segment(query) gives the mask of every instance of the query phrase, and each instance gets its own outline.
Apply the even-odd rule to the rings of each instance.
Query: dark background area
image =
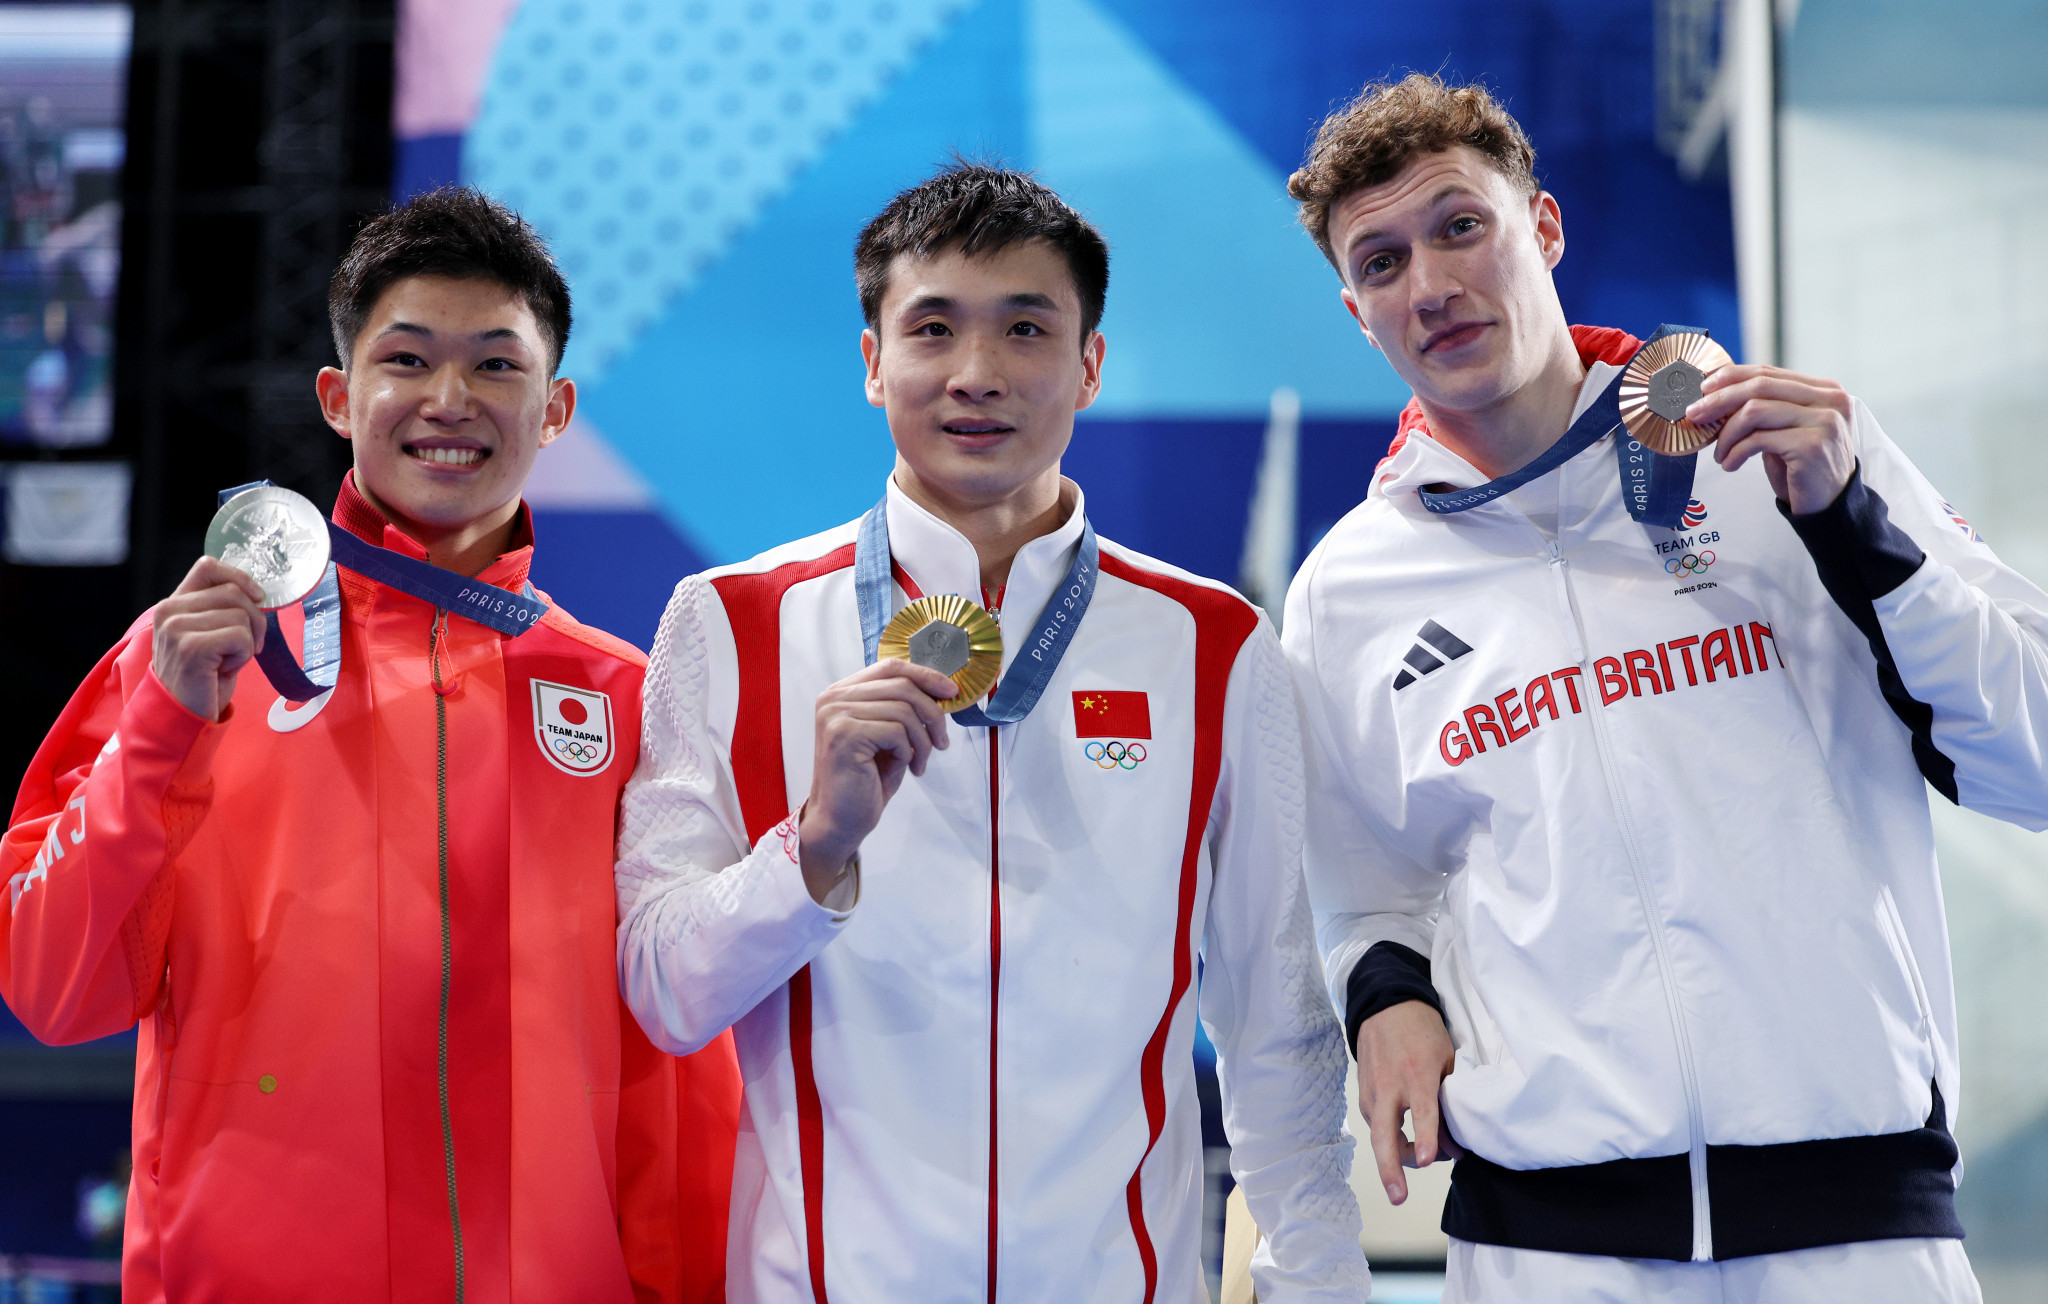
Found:
[[[346,444],[325,430],[312,392],[312,373],[333,359],[325,319],[325,281],[357,226],[388,202],[393,0],[136,0],[126,119],[121,282],[116,311],[114,428],[111,445],[79,453],[8,449],[8,461],[124,458],[136,468],[128,563],[105,567],[0,566],[0,681],[9,684],[12,709],[0,734],[0,781],[10,798],[41,740],[75,688],[142,610],[169,591],[199,552],[218,488],[265,477],[330,502],[348,465]],[[0,1009],[0,1252],[90,1256],[96,1249],[75,1226],[80,1182],[111,1177],[128,1146],[134,1034],[61,1051],[43,1047]]]
[[[0,778],[11,792],[48,726],[78,683],[142,610],[169,591],[199,553],[217,488],[264,476],[330,502],[347,467],[346,444],[325,431],[312,391],[311,374],[332,360],[325,313],[325,281],[357,225],[387,203],[391,158],[389,117],[394,0],[137,0],[128,100],[121,285],[116,316],[114,433],[111,444],[89,455],[125,457],[136,469],[128,563],[111,567],[23,567],[0,562],[0,680],[12,685],[15,708],[0,738]]]

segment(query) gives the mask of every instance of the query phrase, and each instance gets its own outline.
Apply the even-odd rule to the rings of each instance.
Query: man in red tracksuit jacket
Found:
[[[0,989],[19,1018],[47,1042],[78,1042],[141,1025],[122,1293],[127,1300],[719,1300],[739,1080],[728,1042],[683,1061],[657,1053],[622,1008],[615,981],[612,862],[618,798],[638,751],[643,656],[555,609],[516,638],[349,569],[340,569],[339,679],[300,705],[245,668],[267,638],[303,644],[306,617],[294,608],[268,629],[248,575],[205,557],[98,665],[57,722],[25,777],[0,854],[9,912],[0,933]],[[332,520],[365,544],[545,602],[527,583],[534,539],[520,494],[538,451],[569,424],[576,390],[554,374],[570,322],[567,287],[531,228],[474,191],[442,190],[368,224],[334,279],[329,301],[342,362],[317,379],[326,418],[354,451]]]

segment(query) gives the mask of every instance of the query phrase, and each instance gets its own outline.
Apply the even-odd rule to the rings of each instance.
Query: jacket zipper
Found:
[[[1002,950],[999,847],[1000,793],[1000,728],[992,725],[988,729],[990,817],[990,886],[991,898],[990,931],[991,969],[989,1041],[989,1109],[987,1217],[987,1297],[990,1304],[996,1304],[998,1273],[998,1059],[999,1004]]]
[[[1692,1261],[1705,1262],[1713,1259],[1703,1106],[1693,1054],[1684,1018],[1663,921],[1656,910],[1630,808],[1626,800],[1605,719],[1606,706],[1596,683],[1588,683],[1588,706],[1597,752],[1614,808],[1663,984],[1677,1048],[1688,1117],[1692,1220]],[[1550,565],[1582,666],[1588,666],[1584,628],[1560,542],[1549,541]]]
[[[441,671],[441,652],[446,641],[447,611],[437,609],[430,635],[430,660],[435,698],[437,734],[436,780],[438,885],[440,918],[441,965],[438,1024],[437,1081],[454,1257],[454,1304],[463,1304],[465,1289],[465,1259],[457,1189],[456,1161],[450,1099],[449,1050],[449,1022],[452,981],[452,924],[450,910],[448,797],[447,782],[447,706]]]

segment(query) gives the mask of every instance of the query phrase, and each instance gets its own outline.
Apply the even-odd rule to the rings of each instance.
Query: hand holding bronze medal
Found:
[[[877,651],[879,657],[901,659],[948,674],[960,691],[939,705],[950,714],[960,712],[980,700],[995,683],[1001,666],[1002,641],[999,627],[988,611],[966,598],[950,594],[936,594],[917,599],[898,611],[881,633]]]
[[[1733,363],[1730,354],[1704,334],[1684,332],[1665,335],[1643,346],[1626,368],[1618,390],[1620,415],[1629,432],[1640,444],[1664,456],[1683,456],[1698,451],[1718,436],[1722,422],[1697,424],[1685,419],[1685,411],[1702,397],[1701,382],[1711,373]]]
[[[325,573],[331,555],[326,517],[306,497],[283,487],[266,485],[239,492],[220,505],[206,532],[204,553],[248,574],[263,592],[262,608],[268,611],[290,606],[310,594]]]

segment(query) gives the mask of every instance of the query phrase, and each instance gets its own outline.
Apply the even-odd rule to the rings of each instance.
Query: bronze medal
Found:
[[[877,650],[878,657],[904,659],[949,675],[960,691],[940,705],[949,713],[960,712],[981,699],[995,683],[1001,666],[1002,642],[997,622],[984,608],[959,595],[943,594],[922,597],[899,610],[882,631]]]
[[[1653,341],[1642,348],[1625,370],[1618,392],[1620,415],[1631,436],[1646,447],[1665,456],[1682,456],[1698,451],[1717,437],[1722,423],[1694,424],[1683,417],[1688,407],[1702,397],[1701,383],[1708,374],[1733,363],[1729,353],[1703,333],[1677,333]]]

